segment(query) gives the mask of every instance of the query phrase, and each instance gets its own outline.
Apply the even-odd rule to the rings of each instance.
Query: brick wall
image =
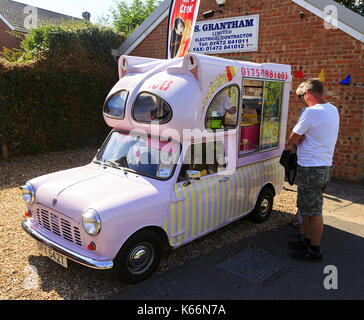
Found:
[[[155,58],[162,59],[166,58],[167,29],[168,18],[165,18],[138,46],[134,49],[130,55],[145,57]]]
[[[325,70],[326,80],[325,84],[327,100],[337,106],[341,117],[340,131],[335,153],[333,175],[338,178],[354,181],[358,181],[364,177],[364,130],[360,130],[364,125],[364,89],[338,84],[350,74],[353,83],[364,84],[364,44],[338,29],[328,30],[324,28],[324,21],[303,8],[288,0],[276,0],[264,1],[263,6],[254,8],[260,1],[228,0],[224,8],[224,14],[216,13],[214,19],[241,16],[244,9],[249,14],[260,14],[259,51],[250,53],[234,53],[219,55],[226,58],[236,59],[238,58],[259,63],[270,62],[288,64],[292,66],[292,74],[299,70],[303,72],[305,78],[317,77],[321,69]],[[152,33],[147,36],[141,44],[133,50],[132,55],[160,58],[165,58],[166,52],[166,42],[167,18]],[[288,134],[296,122],[304,103],[295,96],[295,90],[302,80],[293,78],[287,133]],[[211,9],[218,9],[215,0],[201,0],[198,21],[205,20],[201,13]],[[302,10],[305,14],[304,19],[300,18],[299,14]]]
[[[0,53],[3,49],[3,47],[5,47],[11,49],[15,48],[19,48],[19,43],[20,45],[21,40],[14,36],[8,33],[9,32],[11,32],[11,30],[0,18]]]

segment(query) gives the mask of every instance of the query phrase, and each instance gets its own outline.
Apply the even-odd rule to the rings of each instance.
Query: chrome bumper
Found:
[[[111,269],[113,266],[113,261],[100,261],[91,259],[69,250],[62,247],[54,242],[47,239],[36,231],[30,228],[27,219],[22,222],[22,229],[36,240],[42,244],[50,248],[58,253],[75,262],[90,268],[101,270]]]

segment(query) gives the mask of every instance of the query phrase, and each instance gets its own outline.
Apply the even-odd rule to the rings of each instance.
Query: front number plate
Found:
[[[43,245],[38,242],[38,248],[41,252],[52,260],[59,264],[65,268],[68,268],[67,258],[66,257],[47,247]]]

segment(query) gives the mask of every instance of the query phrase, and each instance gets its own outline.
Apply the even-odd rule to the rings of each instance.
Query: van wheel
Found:
[[[272,190],[268,188],[263,188],[258,197],[255,207],[251,213],[249,215],[250,219],[255,222],[260,223],[268,219],[273,207],[273,202],[274,194]]]
[[[158,235],[151,231],[143,231],[132,236],[123,246],[115,259],[114,273],[123,283],[132,284],[142,281],[150,277],[158,267],[162,256],[162,244]]]

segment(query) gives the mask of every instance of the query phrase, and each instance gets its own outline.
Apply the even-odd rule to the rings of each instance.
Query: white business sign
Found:
[[[211,54],[221,53],[244,52],[258,51],[259,29],[259,15],[249,15],[225,19],[202,21],[196,23],[191,47],[189,51],[190,53]]]

